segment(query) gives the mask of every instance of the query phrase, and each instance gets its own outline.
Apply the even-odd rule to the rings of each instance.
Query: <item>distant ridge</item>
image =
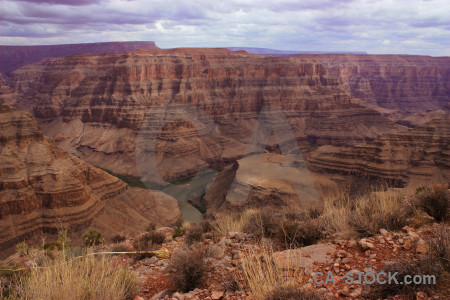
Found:
[[[308,51],[286,50],[281,50],[266,48],[244,47],[228,47],[226,48],[232,51],[238,51],[243,50],[247,52],[252,54],[271,55],[282,55],[303,54],[368,54],[365,52],[358,52],[336,51]]]
[[[137,41],[133,42],[108,42],[94,43],[72,44],[50,45],[22,46],[10,46],[0,45],[0,72],[6,74],[15,70],[24,65],[34,63],[44,58],[52,58],[78,54],[93,54],[116,53],[123,53],[139,49],[159,49],[153,41]]]

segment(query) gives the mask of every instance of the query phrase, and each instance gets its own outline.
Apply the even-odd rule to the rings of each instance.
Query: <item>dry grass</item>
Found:
[[[97,300],[116,299],[131,299],[135,296],[137,289],[136,278],[134,274],[124,269],[118,269],[113,266],[108,256],[86,256],[76,259],[68,260],[64,254],[60,254],[54,261],[49,259],[44,263],[43,267],[35,267],[31,268],[27,275],[20,277],[14,285],[13,290],[14,296],[10,296],[10,300],[16,297],[20,299],[67,299],[69,294],[71,299],[78,300],[93,299]]]
[[[357,235],[362,236],[370,236],[378,233],[381,228],[394,231],[399,229],[408,224],[408,219],[413,213],[413,209],[409,203],[402,198],[400,194],[394,191],[373,191],[372,193],[353,199],[344,194],[340,195],[334,199],[331,197],[325,200],[324,217],[330,231],[344,238],[350,238]]]
[[[249,217],[256,212],[256,210],[248,209],[242,213],[236,214],[219,214],[215,216],[215,220],[213,224],[216,233],[221,236],[226,236],[230,232],[243,232],[244,225],[247,223]]]
[[[302,282],[306,282],[307,277],[304,273],[300,273],[292,268],[280,269],[274,262],[272,249],[265,248],[260,252],[250,251],[241,258],[241,265],[245,281],[245,285],[244,288],[248,290],[256,299],[264,299],[270,295],[273,291],[275,289],[281,286],[287,286],[298,285]]]

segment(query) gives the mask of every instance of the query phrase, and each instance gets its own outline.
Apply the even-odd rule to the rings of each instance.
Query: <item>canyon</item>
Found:
[[[76,175],[75,189],[86,191],[75,200],[80,216],[67,223],[93,224],[109,232],[108,228],[120,229],[124,222],[136,226],[164,215],[170,216],[162,222],[172,222],[179,213],[175,199],[162,193],[172,190],[184,204],[196,185],[193,198],[201,197],[200,205],[207,209],[206,215],[227,211],[232,212],[255,206],[294,206],[301,200],[314,201],[326,191],[349,186],[356,191],[382,184],[398,187],[413,187],[424,183],[446,183],[450,181],[449,166],[450,58],[398,55],[332,54],[259,55],[224,49],[181,48],[177,49],[144,49],[121,53],[83,54],[50,58],[22,66],[0,77],[0,103],[31,112],[42,130],[36,143],[47,143],[67,160],[61,174],[75,167],[92,170],[104,185],[111,184],[111,191],[118,190],[113,197],[106,197],[94,190],[82,175]],[[114,173],[139,179],[150,190],[128,187],[123,182],[92,166],[100,167]],[[188,180],[200,174],[210,174],[218,172],[210,181],[198,180],[204,185],[203,189]],[[23,188],[16,184],[8,193],[11,202]],[[92,203],[91,215],[83,216],[83,203]],[[47,223],[32,228],[54,228],[54,221],[48,217]],[[65,179],[54,186],[70,186],[72,177]],[[290,180],[285,180],[274,174],[291,174]],[[47,158],[45,171],[55,158]],[[43,176],[59,180],[50,172]],[[153,199],[152,206],[144,202],[146,198]],[[24,229],[18,236],[24,236],[30,232]],[[164,192],[151,191],[156,186]],[[24,186],[31,191],[35,189],[28,184]],[[186,181],[185,188],[178,181]],[[263,170],[272,177],[263,176]],[[36,206],[39,212],[44,208]]]
[[[53,141],[43,135],[31,113],[0,106],[0,246],[2,256],[11,252],[14,245],[24,240],[36,240],[48,234],[54,234],[64,228],[68,229],[75,241],[78,234],[90,226],[100,229],[108,237],[119,233],[136,233],[143,230],[150,221],[168,225],[172,224],[179,218],[180,214],[176,200],[160,192],[130,188],[122,181],[58,148]]]
[[[313,59],[253,55],[242,51],[233,52],[223,49],[172,49],[168,50],[138,50],[124,54],[82,55],[51,59],[23,67],[12,73],[10,86],[21,96],[21,100],[15,103],[16,107],[31,111],[38,119],[45,134],[55,139],[59,146],[92,164],[120,173],[143,177],[147,181],[160,182],[195,175],[199,167],[220,168],[252,152],[247,145],[253,132],[272,130],[275,134],[275,140],[268,140],[270,136],[261,134],[265,140],[256,140],[254,144],[258,147],[265,144],[272,151],[280,145],[288,150],[301,146],[330,144],[342,145],[371,140],[383,133],[399,131],[402,127],[374,110],[352,102],[352,98],[339,77],[327,76],[327,71],[322,64]],[[149,162],[137,163],[140,158],[136,149],[152,147],[154,166],[150,175],[137,168]]]

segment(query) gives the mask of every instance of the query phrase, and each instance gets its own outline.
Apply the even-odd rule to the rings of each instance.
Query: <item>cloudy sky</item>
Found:
[[[205,0],[195,1],[177,0],[18,0],[0,0],[0,44],[8,45],[56,44],[113,41],[127,41],[148,40],[155,41],[160,48],[187,47],[258,47],[288,50],[323,51],[363,51],[374,54],[387,53],[422,54],[438,56],[450,56],[450,0],[291,0],[271,1],[257,0],[225,1]]]

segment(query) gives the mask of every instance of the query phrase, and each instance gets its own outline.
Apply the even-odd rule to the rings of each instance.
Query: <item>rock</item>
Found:
[[[385,236],[389,235],[389,232],[385,229],[380,229],[380,235],[381,233],[384,237]]]
[[[135,296],[134,299],[135,300],[145,300],[143,297],[139,296]]]
[[[408,241],[405,241],[402,247],[404,248],[402,249],[409,250],[410,250],[412,246],[412,245],[411,241],[407,240]]]
[[[428,252],[429,248],[428,244],[422,239],[420,239],[417,241],[416,248],[416,253],[421,254],[426,254]]]
[[[347,252],[344,250],[338,250],[337,253],[337,257],[342,258],[346,257],[347,256]]]
[[[222,298],[224,294],[224,292],[222,291],[212,291],[211,295],[211,299],[214,300],[218,300]]]
[[[374,249],[375,247],[372,243],[368,242],[366,238],[364,238],[358,241],[358,245],[360,246],[363,251],[368,251],[366,250]]]
[[[411,241],[414,242],[418,241],[420,237],[419,236],[418,234],[412,231],[408,231],[408,236],[409,236]]]
[[[424,293],[424,292],[420,291],[416,293],[416,300],[426,300],[430,298]]]
[[[336,251],[336,245],[328,244],[318,244],[309,246],[291,250],[287,250],[273,253],[273,257],[276,265],[283,269],[304,269],[308,272],[312,266],[315,261],[319,264],[330,264],[334,262],[333,255]]]

